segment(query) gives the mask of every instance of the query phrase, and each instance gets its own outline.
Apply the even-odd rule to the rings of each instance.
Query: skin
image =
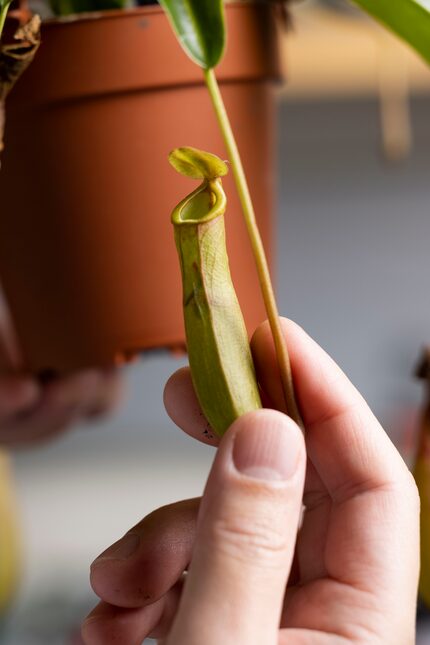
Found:
[[[261,326],[253,336],[252,347],[258,377],[266,404],[281,411],[267,409],[249,413],[234,422],[220,443],[202,500],[189,500],[161,508],[145,518],[92,564],[91,583],[101,601],[82,626],[86,645],[139,645],[148,634],[164,645],[288,645],[412,645],[415,641],[415,611],[419,564],[419,501],[416,486],[402,459],[357,390],[327,354],[294,323],[283,320],[282,327],[288,341],[297,394],[306,429],[306,445],[299,428],[284,414],[282,391],[268,324]],[[165,404],[170,416],[181,428],[196,438],[203,438],[202,421],[187,369],[178,372],[166,383]],[[205,442],[215,444],[217,439],[204,437]],[[306,509],[301,519],[302,501]]]
[[[107,413],[115,407],[121,398],[122,385],[119,373],[115,370],[86,370],[79,373],[59,378],[45,384],[32,377],[7,375],[11,365],[11,358],[19,354],[10,327],[3,300],[0,292],[0,446],[10,448],[29,447],[51,439],[70,429],[75,423],[83,419],[96,417]]]

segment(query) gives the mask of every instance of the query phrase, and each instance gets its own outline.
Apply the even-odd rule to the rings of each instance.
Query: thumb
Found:
[[[286,585],[292,562],[301,510],[306,460],[303,436],[294,422],[286,416],[273,410],[260,410],[243,416],[234,423],[222,440],[208,480],[199,515],[195,547],[180,607],[168,643],[172,644],[239,645],[275,644]]]

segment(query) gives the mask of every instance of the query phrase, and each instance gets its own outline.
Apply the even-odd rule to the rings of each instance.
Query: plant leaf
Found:
[[[430,0],[353,0],[354,3],[359,6],[407,42],[430,64]]]
[[[222,0],[159,0],[167,14],[180,43],[185,51],[192,60],[202,67],[208,69],[215,67],[223,56],[226,38],[224,18],[224,9]]]
[[[205,179],[209,180],[224,176],[228,173],[228,167],[225,162],[215,155],[192,147],[181,147],[173,150],[169,155],[169,162],[177,172],[185,176],[195,179]]]

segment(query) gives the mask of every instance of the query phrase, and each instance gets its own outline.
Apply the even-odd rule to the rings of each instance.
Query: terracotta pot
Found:
[[[12,93],[7,108],[6,146],[0,176],[0,275],[23,354],[22,370],[63,372],[89,366],[107,366],[148,348],[184,346],[180,277],[170,220],[170,209],[194,186],[179,176],[167,164],[167,154],[174,146],[191,145],[226,155],[200,70],[187,59],[174,37],[160,7],[145,7],[133,10],[92,14],[72,19],[47,21],[43,27],[43,42],[36,59]],[[276,41],[276,17],[267,3],[234,3],[227,6],[229,48],[218,74],[243,156],[266,249],[270,249],[273,196],[273,165],[272,161],[274,82],[280,77]],[[225,181],[229,202],[227,221],[228,243],[234,280],[250,330],[264,318],[254,267],[232,178]]]

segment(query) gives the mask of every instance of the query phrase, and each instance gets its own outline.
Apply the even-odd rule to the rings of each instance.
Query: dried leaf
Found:
[[[14,37],[16,42],[9,44],[3,45],[0,50],[0,153],[3,148],[3,140],[5,116],[5,101],[7,96],[16,82],[32,61],[40,44],[40,31],[41,21],[39,16],[35,15],[24,25],[19,28]]]

